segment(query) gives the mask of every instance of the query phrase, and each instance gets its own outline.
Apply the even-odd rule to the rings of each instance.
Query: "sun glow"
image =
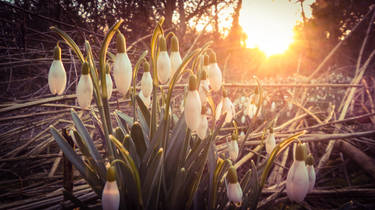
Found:
[[[298,21],[302,21],[300,4],[292,3],[287,0],[244,0],[240,14],[239,22],[244,31],[248,36],[245,44],[247,48],[258,48],[268,56],[276,54],[280,54],[287,50],[289,46],[293,41],[294,33],[293,29]],[[311,10],[310,6],[315,0],[308,0],[304,2],[304,10],[307,18],[311,17]]]

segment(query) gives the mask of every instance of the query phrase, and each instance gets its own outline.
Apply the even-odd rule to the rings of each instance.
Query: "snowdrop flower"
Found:
[[[209,67],[208,69],[209,65],[209,56],[208,55],[204,55],[203,59],[203,63],[202,70],[204,70],[208,76],[209,73]]]
[[[90,75],[89,74],[89,68],[87,62],[84,62],[82,66],[82,73],[77,86],[76,91],[77,99],[79,106],[84,109],[89,107],[91,103],[93,92],[93,86]]]
[[[297,146],[295,154],[295,159],[292,165],[289,170],[287,177],[286,185],[287,193],[288,196],[291,201],[302,202],[307,194],[309,189],[309,179],[307,169],[305,163],[305,149],[303,145],[299,143]]]
[[[216,91],[220,90],[222,83],[222,73],[218,65],[216,58],[216,54],[211,49],[210,52],[209,59],[208,72],[207,70],[209,82],[213,90]]]
[[[61,60],[61,49],[58,44],[57,44],[54,50],[54,59],[50,67],[48,75],[48,80],[49,88],[52,94],[56,94],[60,95],[64,92],[66,85],[66,79],[67,81],[65,69]]]
[[[243,194],[242,189],[238,181],[237,171],[236,170],[234,166],[230,166],[229,170],[228,168],[227,181],[227,193],[228,199],[232,202],[237,206],[240,206],[242,202],[242,200]]]
[[[201,116],[201,111],[202,107],[198,91],[197,90],[197,79],[195,75],[191,75],[189,79],[189,89],[185,100],[184,113],[187,126],[187,127],[193,131],[195,131],[198,129],[199,123],[197,123]]]
[[[117,184],[116,179],[115,168],[116,167],[112,166],[108,168],[107,173],[107,180],[104,187],[101,200],[102,200],[102,206],[103,210],[115,210],[119,209],[120,201],[120,193]]]
[[[151,95],[147,97],[144,96],[143,90],[142,89],[139,93],[139,97],[140,97],[144,104],[147,108],[150,108],[151,102]]]
[[[244,124],[245,124],[246,120],[246,119],[245,115],[242,115],[241,119],[241,123]]]
[[[119,92],[125,97],[127,93],[131,84],[132,78],[132,66],[130,61],[126,52],[126,42],[125,38],[122,33],[118,32],[117,37],[117,46],[118,52],[115,57],[114,64],[114,78],[116,86]]]
[[[235,110],[234,106],[227,95],[227,93],[224,89],[223,92],[223,98],[219,104],[218,105],[216,111],[216,115],[215,117],[216,121],[219,120],[220,116],[225,114],[226,113],[225,123],[230,123],[234,117],[235,115]]]
[[[200,85],[199,86],[199,93],[202,105],[204,106],[207,102],[207,97],[209,90],[209,83],[207,79],[207,75],[205,70],[202,70],[201,77]]]
[[[153,82],[150,72],[150,65],[146,60],[143,65],[144,72],[142,76],[141,83],[141,88],[142,92],[145,97],[150,97],[152,91],[153,85],[152,81]]]
[[[202,107],[201,116],[199,121],[199,125],[197,131],[197,135],[198,135],[201,140],[202,138],[202,140],[206,138],[207,134],[208,124],[208,122],[206,114],[206,110],[205,106]]]
[[[268,135],[265,143],[266,149],[267,154],[270,155],[275,147],[276,146],[275,137],[273,130],[273,128],[269,128],[269,135]]]
[[[161,36],[159,40],[160,47],[160,51],[157,60],[157,73],[158,79],[161,84],[166,84],[170,78],[171,76],[171,64],[169,56],[167,50],[166,40],[165,40],[164,36]]]
[[[316,175],[315,170],[313,165],[314,163],[314,159],[312,155],[310,153],[307,157],[305,162],[306,164],[309,180],[309,188],[308,192],[311,192],[313,190],[316,180]]]
[[[179,67],[182,63],[182,61],[179,50],[179,44],[178,39],[174,34],[171,39],[171,52],[170,56],[171,70],[171,77],[173,77],[173,76]]]
[[[276,103],[273,101],[271,105],[271,110],[269,111],[274,112],[276,111]]]
[[[227,140],[227,146],[229,155],[231,160],[233,161],[237,160],[239,152],[238,141],[238,134],[234,133],[233,133],[230,141],[228,142]]]
[[[255,104],[251,103],[249,103],[245,110],[245,114],[251,119],[255,116],[257,107],[256,106]]]
[[[106,66],[106,80],[107,92],[107,96],[108,100],[110,99],[113,91],[113,84],[112,79],[110,73],[110,67],[108,63]]]

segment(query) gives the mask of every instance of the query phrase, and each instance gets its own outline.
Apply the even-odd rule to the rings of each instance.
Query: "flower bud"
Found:
[[[166,84],[170,78],[172,69],[170,59],[167,51],[166,42],[164,36],[161,36],[159,40],[160,51],[157,60],[157,73],[158,79],[161,84]]]
[[[152,90],[153,86],[152,82],[153,82],[150,72],[150,66],[148,62],[146,61],[143,66],[144,66],[144,72],[142,76],[141,82],[141,86],[142,92],[145,97],[150,97],[151,95]]]
[[[89,74],[89,69],[88,64],[86,61],[82,66],[82,74],[78,83],[76,90],[77,99],[79,106],[84,109],[89,107],[91,103],[93,92],[93,86],[90,75]]]
[[[117,185],[116,178],[115,170],[114,166],[111,166],[107,171],[107,180],[104,187],[102,194],[102,206],[103,210],[116,210],[119,208],[120,202],[120,193]]]
[[[314,159],[312,155],[310,153],[307,157],[305,162],[306,164],[309,180],[309,188],[308,192],[311,192],[313,190],[316,180],[316,175],[314,167]]]
[[[195,75],[191,75],[189,79],[189,90],[186,97],[185,102],[184,110],[185,114],[185,118],[187,126],[187,127],[193,131],[195,131],[198,129],[199,123],[197,123],[197,119],[200,119],[201,115],[201,109],[202,107],[198,91],[197,90],[197,80]]]
[[[218,91],[221,87],[222,83],[222,73],[217,63],[216,58],[216,54],[211,49],[210,52],[209,57],[208,74],[208,78],[211,86],[214,91]]]
[[[54,49],[54,59],[50,67],[48,75],[48,80],[49,88],[52,94],[56,94],[61,95],[64,91],[66,86],[66,82],[67,78],[66,77],[66,73],[65,69],[61,60],[61,49],[58,44],[57,44],[55,48]]]
[[[110,99],[113,91],[113,84],[112,79],[110,73],[110,67],[108,63],[106,65],[106,80],[107,92],[108,100]]]
[[[236,169],[232,166],[228,169],[227,180],[228,181],[227,188],[227,193],[228,199],[232,202],[236,204],[236,206],[240,206],[242,202],[242,200],[243,194],[242,189],[238,181],[237,173]]]
[[[265,143],[266,149],[267,154],[270,155],[275,147],[276,146],[275,137],[274,132],[273,134],[273,130],[274,129],[270,128],[270,132],[269,135],[268,135]]]

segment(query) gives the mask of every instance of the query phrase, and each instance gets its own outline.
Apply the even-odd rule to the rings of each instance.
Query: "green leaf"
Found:
[[[83,124],[82,122],[75,111],[71,109],[71,113],[73,121],[78,132],[85,142],[85,144],[86,144],[91,156],[94,160],[97,165],[98,171],[101,177],[105,177],[106,171],[103,158],[101,156],[95,146],[92,139],[89,134],[86,128]]]
[[[50,131],[52,135],[62,151],[64,152],[64,154],[69,160],[77,169],[80,173],[82,177],[86,180],[91,187],[97,194],[97,195],[101,195],[101,191],[104,186],[104,182],[103,184],[100,179],[89,169],[81,159],[74,151],[72,148],[60,134],[53,126],[50,126]]]
[[[149,129],[150,123],[151,118],[150,113],[146,106],[144,104],[141,98],[137,95],[136,98],[137,103],[139,108],[142,115],[141,115],[145,121],[147,125],[148,130]]]
[[[135,144],[137,151],[137,152],[141,158],[143,157],[148,147],[149,142],[145,140],[141,126],[138,122],[134,122],[134,123],[131,129],[131,136]]]

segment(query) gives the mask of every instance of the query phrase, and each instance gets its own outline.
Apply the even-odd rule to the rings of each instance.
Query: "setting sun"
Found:
[[[270,0],[244,0],[240,14],[240,17],[239,21],[241,26],[248,37],[244,44],[248,48],[258,48],[268,56],[276,54],[280,54],[287,50],[289,46],[293,41],[293,29],[298,21],[302,21],[300,4],[294,3],[287,0],[280,0],[276,1]],[[315,0],[309,0],[304,2],[304,10],[307,17],[311,17],[311,10],[310,6]]]

